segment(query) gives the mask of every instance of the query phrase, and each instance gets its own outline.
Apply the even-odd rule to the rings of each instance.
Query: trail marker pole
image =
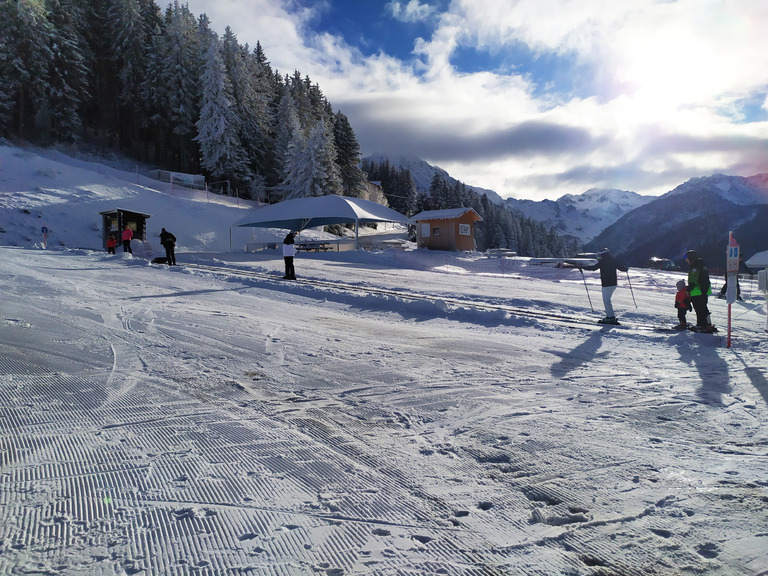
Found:
[[[43,241],[43,248],[46,249],[47,247],[47,235],[49,231],[47,227],[44,223],[41,229]]]

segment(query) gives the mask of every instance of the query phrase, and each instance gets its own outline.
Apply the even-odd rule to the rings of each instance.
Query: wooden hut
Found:
[[[482,217],[471,208],[458,208],[454,209],[448,209],[425,211],[410,218],[417,223],[417,246],[435,250],[460,251],[471,251],[475,249],[474,229],[476,221],[482,221]]]

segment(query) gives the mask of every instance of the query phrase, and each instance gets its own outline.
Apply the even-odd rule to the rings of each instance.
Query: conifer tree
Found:
[[[360,167],[360,148],[356,137],[347,117],[339,111],[334,117],[334,141],[337,153],[337,161],[341,175],[343,196],[358,197],[365,192],[366,177]]]
[[[6,109],[5,124],[14,127],[14,132],[20,136],[25,137],[28,129],[34,125],[34,117],[44,103],[49,86],[47,80],[52,61],[51,40],[53,32],[43,3],[38,0],[1,0],[0,5],[0,43],[3,47],[3,53],[0,57],[0,90],[5,91],[4,105]]]
[[[79,26],[83,26],[83,13],[79,4],[71,0],[48,0],[49,18],[52,24],[51,47],[51,66],[49,72],[49,89],[47,101],[51,136],[57,141],[72,142],[80,139],[82,128],[80,108],[87,95],[87,77],[88,73],[85,54],[87,47]]]
[[[274,118],[274,122],[272,130],[274,134],[273,143],[273,167],[278,183],[274,187],[277,194],[283,196],[288,192],[284,187],[292,170],[291,163],[294,157],[298,162],[299,150],[303,149],[305,140],[298,116],[289,88],[283,85],[281,89],[282,93]]]
[[[336,153],[330,128],[324,119],[320,119],[313,128],[302,149],[297,149],[297,156],[290,159],[290,171],[286,184],[290,191],[285,198],[289,199],[303,197],[328,195],[332,194],[340,195],[342,191],[341,179],[336,161]]]
[[[221,46],[216,37],[211,37],[202,81],[203,86],[200,117],[196,124],[198,132],[195,140],[199,143],[203,167],[215,178],[232,178],[239,184],[249,179],[249,172],[247,166],[247,156],[242,146],[238,133],[238,121],[232,100],[232,88],[221,57]]]
[[[142,118],[144,109],[141,105],[142,85],[146,78],[149,55],[146,47],[151,44],[149,27],[152,22],[145,22],[140,0],[111,0],[107,13],[106,26],[110,43],[110,58],[112,69],[117,85],[114,89],[117,101],[115,106],[118,116],[114,121],[121,135],[121,147],[126,148],[133,146],[138,139],[140,126],[144,123]]]
[[[310,180],[310,167],[306,161],[306,153],[307,141],[296,110],[294,106],[290,92],[286,89],[281,105],[280,113],[278,117],[282,128],[275,145],[281,147],[279,151],[281,167],[281,181],[275,190],[284,198],[310,196],[309,190],[305,188]]]
[[[177,0],[167,9],[165,17],[165,33],[163,37],[163,52],[160,96],[163,100],[163,108],[166,115],[172,136],[172,152],[175,167],[187,172],[194,172],[198,170],[198,150],[194,140],[197,133],[196,123],[199,118],[201,76],[204,65],[204,50],[207,46],[201,46],[201,41],[210,31],[200,30],[187,5],[180,6]]]

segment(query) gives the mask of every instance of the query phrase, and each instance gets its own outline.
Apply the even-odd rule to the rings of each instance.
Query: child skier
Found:
[[[681,330],[687,329],[686,312],[692,310],[692,305],[690,295],[687,289],[686,281],[681,280],[676,283],[677,292],[675,298],[675,308],[677,309],[679,324],[674,328]]]

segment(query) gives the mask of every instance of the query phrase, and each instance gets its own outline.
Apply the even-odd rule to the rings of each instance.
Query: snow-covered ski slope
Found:
[[[630,270],[635,300],[622,279],[613,300],[624,328],[592,325],[601,316],[598,274],[586,273],[594,314],[578,270],[529,265],[524,259],[486,259],[437,253],[396,251],[302,254],[295,260],[299,283],[282,281],[282,259],[275,253],[256,255],[179,253],[177,267],[150,265],[148,259],[83,250],[0,249],[0,574],[315,574],[756,575],[768,572],[768,393],[764,298],[750,282],[741,284],[745,301],[734,305],[734,347],[725,349],[726,303],[713,298],[710,305],[720,334],[660,333],[638,327],[675,323],[674,284],[681,274]],[[584,319],[567,324],[560,317]]]

